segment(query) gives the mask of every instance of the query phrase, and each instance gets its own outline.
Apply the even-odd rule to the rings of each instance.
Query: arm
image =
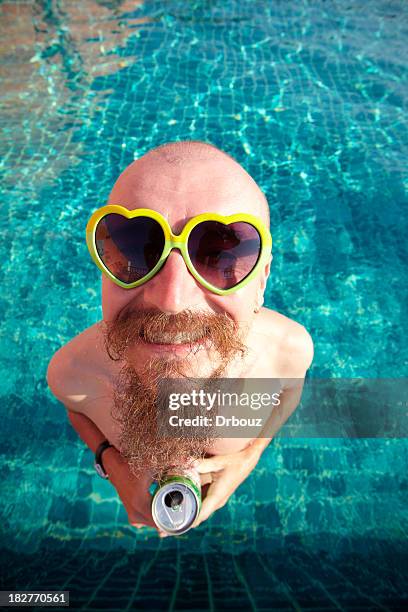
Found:
[[[296,381],[290,386],[284,389],[280,397],[280,404],[277,410],[273,410],[261,433],[245,448],[239,452],[216,456],[195,463],[196,468],[202,476],[202,484],[210,482],[210,486],[203,502],[199,516],[194,524],[195,528],[202,522],[209,518],[214,511],[224,506],[237,487],[244,481],[256,466],[263,452],[278,431],[288,419],[300,402],[306,372],[313,360],[313,342],[307,331],[302,327],[301,336],[287,341],[286,348],[289,356],[297,366],[298,377],[293,377]]]
[[[132,475],[128,465],[116,448],[112,447],[105,450],[103,454],[103,464],[111,482],[116,489],[119,496],[124,505],[128,515],[129,522],[133,525],[138,527],[144,525],[155,526],[152,518],[150,505],[151,499],[148,491],[151,481],[150,475],[146,473],[137,479]],[[90,418],[78,411],[78,396],[67,396],[67,378],[69,378],[69,372],[75,371],[67,351],[61,349],[53,357],[48,367],[47,374],[47,382],[53,395],[67,408],[67,414],[71,424],[83,441],[94,454],[99,444],[106,438]]]
[[[84,443],[88,446],[94,454],[100,443],[104,441],[105,437],[102,433],[90,419],[81,413],[75,412],[67,408],[67,413],[70,423]],[[117,450],[112,447],[104,451],[104,466],[108,461],[109,451],[113,451]]]
[[[289,389],[285,389],[280,396],[281,404],[272,413],[259,436],[251,441],[247,447],[238,452],[215,456],[198,462],[194,465],[202,476],[202,484],[207,483],[209,478],[211,483],[201,509],[200,514],[194,526],[196,527],[210,516],[216,510],[224,506],[230,497],[241,483],[246,479],[256,466],[263,452],[275,435],[299,404],[303,386],[303,385]]]
[[[129,521],[132,525],[139,526],[142,524],[155,527],[152,517],[151,510],[151,499],[148,490],[151,480],[148,474],[144,475],[140,478],[136,479],[131,473],[128,465],[115,447],[110,447],[103,452],[103,464],[111,482],[117,491],[120,498],[124,505],[128,515]],[[89,418],[82,414],[68,409],[68,417],[73,427],[77,432],[79,436],[94,454],[99,444],[106,438],[103,434]]]
[[[253,455],[257,462],[265,449],[269,444],[275,435],[285,423],[299,404],[301,397],[304,383],[304,379],[299,379],[299,385],[284,389],[280,396],[280,404],[278,409],[272,411],[271,415],[258,437],[253,440],[248,448],[249,452]]]

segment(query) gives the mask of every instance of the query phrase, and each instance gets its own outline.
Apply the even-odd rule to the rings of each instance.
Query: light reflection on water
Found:
[[[66,423],[65,413],[46,388],[45,374],[50,357],[60,346],[101,318],[99,277],[85,247],[85,225],[92,211],[105,202],[114,181],[127,164],[154,146],[175,139],[207,139],[235,156],[255,178],[269,199],[275,248],[273,266],[265,304],[304,324],[316,342],[312,377],[406,376],[408,357],[404,331],[407,325],[407,177],[406,62],[404,58],[407,8],[404,3],[371,2],[369,11],[361,2],[163,2],[149,2],[6,2],[2,3],[0,45],[4,134],[2,163],[4,186],[1,223],[2,290],[0,308],[4,331],[1,340],[2,447],[7,453],[0,466],[4,469],[3,521],[8,530],[5,545],[14,550],[36,551],[46,537],[57,548],[63,540],[134,548],[135,536],[111,487],[93,475],[91,458]],[[319,535],[320,545],[330,551],[336,537],[400,539],[403,534],[406,448],[405,440],[332,440],[276,441],[263,456],[259,468],[204,530],[187,536],[198,545],[203,537],[224,550],[267,550],[274,537],[307,534]],[[137,535],[143,546],[156,548],[151,532]]]

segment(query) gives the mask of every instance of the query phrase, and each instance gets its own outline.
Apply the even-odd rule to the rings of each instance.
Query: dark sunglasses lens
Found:
[[[259,258],[261,250],[261,238],[255,227],[245,222],[238,222],[227,225],[214,221],[206,221],[199,224],[191,231],[188,242],[188,249],[191,261],[195,269],[207,282],[220,289],[229,289],[235,286],[246,278],[254,268]]]
[[[97,251],[106,268],[119,280],[128,284],[138,281],[147,275],[157,264],[164,250],[165,240],[162,228],[158,222],[148,217],[139,217],[128,219],[121,215],[112,213],[102,218],[97,225],[95,238]]]

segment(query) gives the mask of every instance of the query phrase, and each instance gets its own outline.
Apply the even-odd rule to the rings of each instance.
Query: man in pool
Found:
[[[167,143],[152,150],[126,168],[113,187],[108,203],[127,209],[101,209],[92,216],[87,229],[88,248],[102,273],[102,300],[103,320],[88,328],[56,352],[49,364],[47,378],[51,391],[67,408],[70,422],[83,440],[98,457],[99,471],[109,477],[125,507],[130,524],[155,526],[151,516],[149,486],[157,469],[196,457],[202,485],[208,488],[195,527],[225,504],[231,495],[255,467],[263,451],[299,403],[304,379],[313,357],[313,342],[304,327],[273,310],[263,307],[263,296],[272,261],[269,229],[269,210],[265,196],[252,178],[232,157],[210,144],[197,141]],[[174,442],[155,435],[156,384],[159,379],[186,376],[213,379],[219,377],[292,379],[292,383],[284,387],[280,397],[280,410],[272,412],[268,425],[268,435],[256,438],[233,438],[190,437]],[[190,237],[183,248],[179,238],[175,249],[171,233]],[[234,216],[227,225],[213,215]]]

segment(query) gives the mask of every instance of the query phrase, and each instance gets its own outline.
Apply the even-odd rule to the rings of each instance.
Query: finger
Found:
[[[146,526],[155,527],[156,525],[152,517],[150,515],[149,517],[145,516],[143,518],[143,522]]]
[[[222,504],[222,498],[217,496],[213,496],[209,497],[207,496],[203,503],[201,512],[198,518],[198,524],[208,519]]]
[[[135,526],[139,525],[143,527],[143,526],[156,527],[155,522],[154,524],[153,518],[145,515],[140,512],[136,512],[132,510],[128,512],[128,519],[130,524]]]
[[[202,487],[213,482],[212,474],[210,473],[203,473],[205,474],[200,474],[200,478],[201,484]]]
[[[141,514],[134,512],[130,512],[132,513],[128,513],[128,517],[129,523],[135,527],[156,527],[156,523],[154,522],[153,518],[151,519],[148,517]]]
[[[222,456],[222,458],[215,457],[198,461],[194,463],[194,468],[201,474],[206,474],[210,472],[217,472],[225,467],[225,456]]]
[[[206,497],[203,501],[199,515],[196,521],[193,526],[196,527],[204,521],[208,519],[216,510],[224,505],[225,494],[224,487],[220,486],[219,487],[217,482],[216,482],[210,486]]]
[[[140,523],[131,523],[132,525],[138,529],[140,529],[144,527],[147,527],[147,525]],[[167,537],[169,534],[166,533],[158,529],[157,529],[159,537],[164,538],[162,537]]]
[[[211,484],[207,484],[202,486],[201,491],[202,500],[204,500],[207,495],[209,487],[211,486]]]

